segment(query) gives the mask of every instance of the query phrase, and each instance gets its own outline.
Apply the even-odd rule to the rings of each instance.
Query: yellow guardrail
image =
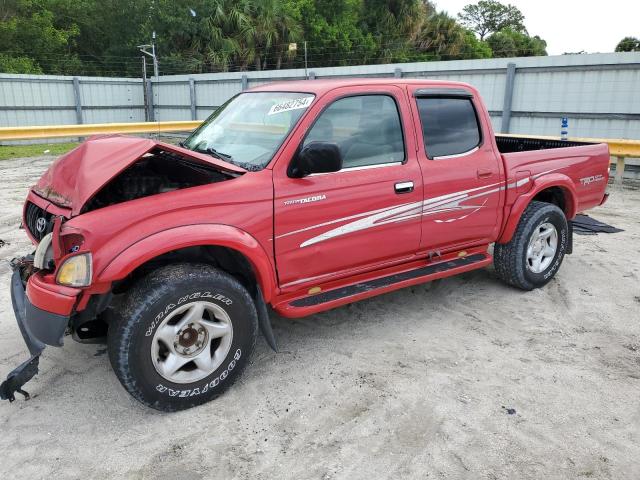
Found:
[[[0,127],[0,141],[11,140],[22,140],[48,138],[75,137],[84,137],[99,134],[134,133],[149,133],[162,132],[185,131],[193,130],[202,123],[199,121],[175,121],[171,122],[150,122],[94,124],[39,126],[17,127]]]
[[[105,124],[58,125],[48,126],[10,127],[0,127],[0,141],[15,140],[23,140],[47,138],[84,137],[99,134],[124,134],[191,131],[200,125],[202,121],[174,121],[169,122],[110,123]],[[569,138],[572,141],[595,143],[605,143],[609,145],[612,163],[616,163],[616,178],[621,181],[625,165],[625,157],[640,158],[640,140],[585,138]],[[499,134],[507,137],[538,138],[560,140],[560,137],[507,134]]]

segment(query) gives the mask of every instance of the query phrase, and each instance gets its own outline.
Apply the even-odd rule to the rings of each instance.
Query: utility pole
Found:
[[[308,70],[307,61],[307,41],[304,41],[304,55],[305,73],[305,78],[308,79],[308,73],[307,68]]]
[[[157,57],[155,46],[155,30],[152,37],[152,44],[138,45],[140,52],[144,54],[142,57],[143,65],[143,84],[145,104],[145,117],[147,121],[155,121],[155,116],[153,106],[153,98],[151,81],[147,81],[146,66],[146,60],[145,55],[152,57],[154,70],[154,75],[157,80],[159,72]],[[151,47],[151,52],[147,51]]]
[[[145,117],[145,121],[149,122],[149,100],[147,94],[147,81],[146,62],[146,58],[143,54],[141,57],[142,61],[142,76],[143,84],[142,82],[143,90],[144,109]]]
[[[152,58],[153,63],[154,75],[157,78],[159,75],[159,70],[157,57],[156,50],[156,35],[155,30],[152,35],[152,44],[138,45],[138,47],[143,54],[148,56]],[[149,47],[151,50],[151,52],[148,51]]]
[[[156,50],[156,33],[157,32],[153,31],[152,36],[152,51],[153,61],[154,71],[154,75],[157,79],[159,75],[159,70],[157,57]]]
[[[146,68],[146,59],[144,55],[142,57],[141,55],[142,63],[142,77],[144,82],[146,82],[147,77]]]

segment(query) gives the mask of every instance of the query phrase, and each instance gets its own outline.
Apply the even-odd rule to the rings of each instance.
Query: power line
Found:
[[[438,43],[436,49],[426,48],[421,41],[403,42],[387,42],[371,45],[367,43],[351,45],[350,49],[345,49],[340,46],[310,47],[307,53],[307,65],[314,67],[388,63],[467,59],[478,58],[464,50],[465,44],[453,41]],[[56,71],[65,71],[73,69],[73,74],[82,74],[86,72],[98,74],[132,75],[139,70],[140,60],[137,56],[128,57],[108,56],[102,59],[79,60],[77,55],[47,53],[31,59],[37,62],[56,63]],[[189,58],[169,57],[162,62],[164,73],[204,73],[226,71],[255,71],[255,58],[245,61],[240,61],[237,55],[230,54],[228,59],[211,60],[202,55]],[[256,52],[262,66],[266,61],[267,69],[274,70],[279,52],[270,49]],[[292,57],[285,55],[281,57],[281,65],[285,68],[303,68],[303,57],[299,54]],[[491,51],[495,57],[506,57],[524,53],[532,53],[516,49],[505,48]],[[26,54],[13,50],[5,50],[1,53]]]

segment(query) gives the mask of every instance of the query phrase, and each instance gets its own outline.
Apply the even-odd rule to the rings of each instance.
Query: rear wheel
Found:
[[[110,326],[108,336],[110,360],[117,377],[128,392],[142,403],[158,410],[169,411],[185,409],[214,399],[233,383],[245,365],[254,347],[257,334],[257,313],[249,293],[236,279],[225,273],[206,265],[181,264],[161,268],[140,281],[130,292],[122,307],[118,322]]]
[[[542,286],[549,282],[559,269],[568,246],[569,233],[567,221],[563,211],[555,205],[543,202],[533,201],[526,209],[511,240],[504,244],[496,244],[494,248],[494,263],[497,274],[504,281],[509,284],[525,290],[531,290]]]

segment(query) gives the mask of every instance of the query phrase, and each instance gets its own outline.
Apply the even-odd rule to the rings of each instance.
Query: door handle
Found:
[[[477,172],[477,177],[480,179],[488,178],[492,176],[493,176],[494,172],[492,170],[484,169],[478,169]]]
[[[411,181],[403,181],[405,182],[401,182],[395,183],[394,189],[397,194],[408,193],[413,192],[414,188],[414,183]]]

